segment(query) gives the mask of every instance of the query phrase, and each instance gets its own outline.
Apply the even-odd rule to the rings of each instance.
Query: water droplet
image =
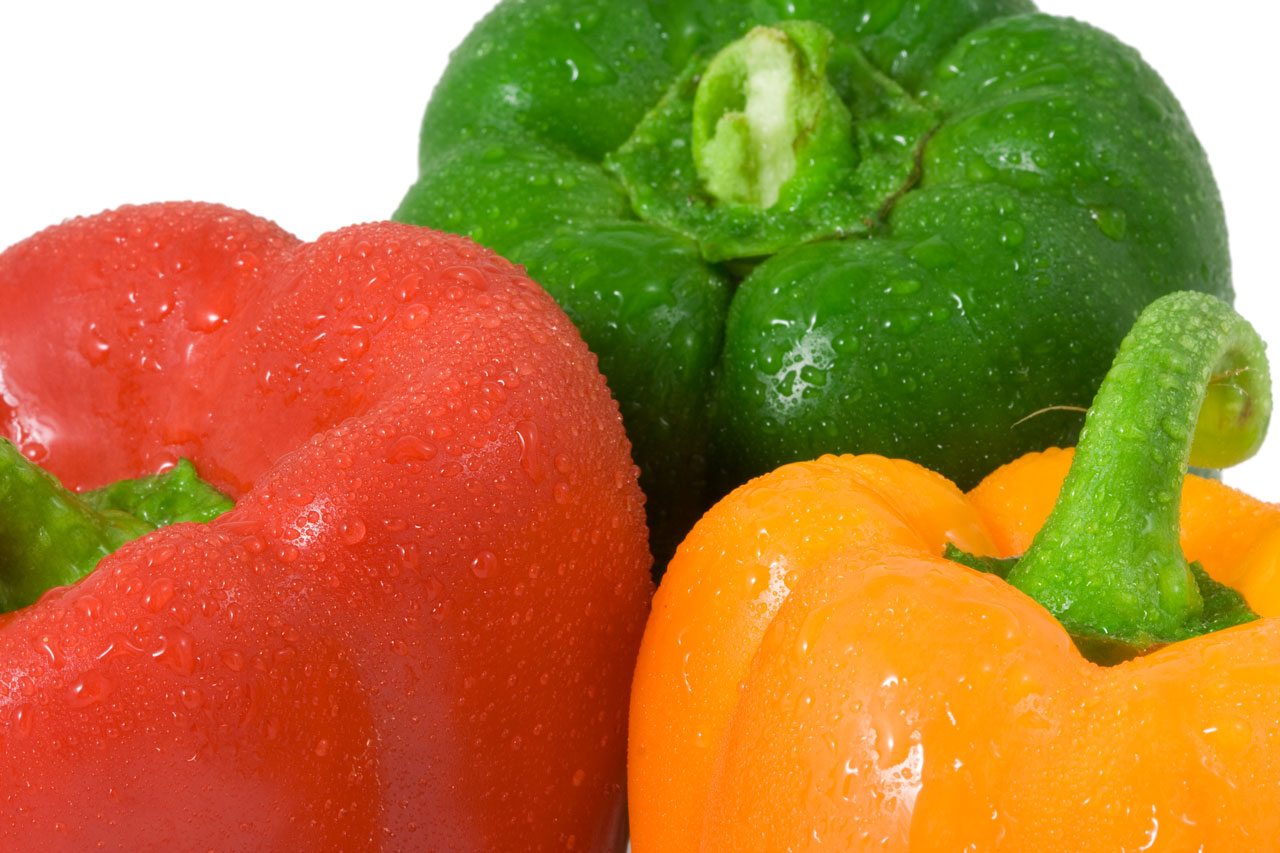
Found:
[[[1219,720],[1216,724],[1205,728],[1203,733],[1211,743],[1226,754],[1238,754],[1244,751],[1253,743],[1253,727],[1245,720],[1238,717],[1229,717]]]
[[[428,306],[421,304],[415,304],[410,306],[398,315],[398,324],[403,330],[410,331],[420,328],[429,321],[431,312]]]
[[[398,284],[395,293],[395,298],[400,302],[406,302],[418,293],[422,286],[424,279],[423,275],[419,273],[410,273],[402,278]],[[426,308],[424,306],[418,305],[414,307]]]
[[[95,656],[98,660],[104,660],[121,656],[127,656],[139,654],[142,650],[121,633],[115,632],[108,637],[107,646]]]
[[[90,594],[85,594],[78,597],[73,606],[74,611],[85,620],[91,620],[95,619],[100,615],[102,605],[100,599]]]
[[[78,349],[81,355],[92,365],[97,366],[103,364],[108,359],[110,352],[110,346],[95,323],[88,323],[83,327],[78,344]]]
[[[114,689],[115,685],[107,676],[95,670],[88,672],[71,685],[68,701],[69,706],[75,708],[83,708],[99,703],[109,695]]]
[[[1091,209],[1092,216],[1099,229],[1104,235],[1113,240],[1123,240],[1127,231],[1127,215],[1123,209],[1111,206],[1099,206]]]
[[[196,710],[203,705],[204,698],[203,693],[199,687],[191,686],[182,687],[179,693],[180,699],[183,705],[189,710]]]
[[[535,483],[541,481],[544,475],[542,456],[542,452],[537,425],[531,421],[524,420],[517,423],[515,429],[521,445],[520,461],[521,467]]]
[[[173,598],[175,594],[174,582],[168,578],[158,578],[149,585],[143,597],[142,602],[143,607],[150,612],[157,613],[167,605]]]
[[[1015,221],[1007,221],[1000,226],[999,237],[1001,244],[1011,248],[1017,248],[1023,244],[1025,237],[1025,229],[1021,222]]]
[[[363,520],[358,517],[352,516],[342,520],[340,534],[343,542],[349,545],[354,545],[362,541],[365,537],[367,532],[367,528]]]
[[[980,157],[973,157],[965,163],[966,178],[969,183],[986,183],[993,182],[997,175],[996,169]]]
[[[489,577],[498,567],[498,558],[493,552],[485,550],[476,554],[471,563],[471,569],[473,574],[478,578],[484,579]]]
[[[915,311],[893,311],[888,314],[884,323],[885,328],[900,335],[909,335],[918,330],[923,321],[922,315]]]
[[[811,387],[822,387],[826,385],[827,381],[827,375],[826,371],[815,365],[809,364],[801,368],[799,376],[801,380]]]
[[[424,441],[416,435],[401,435],[392,446],[392,450],[387,457],[387,461],[397,465],[406,462],[424,462],[435,458],[435,444]]]
[[[31,641],[38,651],[43,652],[49,659],[50,666],[56,669],[64,666],[65,660],[59,647],[56,640],[48,635],[44,635]]]
[[[219,286],[210,286],[188,296],[188,301],[185,307],[185,325],[191,331],[210,334],[225,325],[234,309],[234,289],[226,284]]]
[[[954,267],[959,259],[957,251],[948,243],[939,236],[934,236],[914,246],[908,253],[911,259],[927,269],[936,270]]]
[[[21,704],[16,707],[12,713],[11,718],[14,730],[19,734],[25,736],[30,735],[33,729],[35,712],[33,708],[27,704]]]
[[[462,266],[454,266],[441,271],[440,275],[441,279],[455,281],[469,289],[484,292],[488,286],[488,279],[481,271],[472,267]],[[460,291],[456,297],[451,296],[450,298],[459,298],[463,295]]]
[[[195,667],[194,637],[184,630],[175,626],[160,631],[160,647],[152,653],[152,657],[164,663],[177,672],[183,675],[190,675],[194,673]]]

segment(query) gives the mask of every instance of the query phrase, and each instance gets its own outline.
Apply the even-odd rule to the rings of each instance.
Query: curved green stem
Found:
[[[232,507],[232,501],[199,479],[191,463],[185,459],[165,473],[115,483],[94,491],[76,494],[63,487],[55,477],[27,460],[12,442],[0,438],[0,612],[7,612],[30,604],[49,588],[74,583],[92,570],[103,556],[159,527],[184,521],[207,521]]]
[[[1239,597],[1217,586],[1185,559],[1179,544],[1180,497],[1189,458],[1233,465],[1255,453],[1265,433],[1271,406],[1268,369],[1262,340],[1247,322],[1220,300],[1198,293],[1175,293],[1156,301],[1144,311],[1126,338],[1089,411],[1071,469],[1054,510],[1029,549],[1008,574],[1008,580],[1048,608],[1073,635],[1121,643],[1138,651],[1252,617]]]

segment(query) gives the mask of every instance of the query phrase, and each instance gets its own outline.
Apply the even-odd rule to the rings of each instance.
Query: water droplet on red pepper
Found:
[[[71,685],[68,703],[72,708],[83,708],[99,703],[109,695],[114,690],[115,684],[105,675],[96,671],[90,671]]]
[[[489,577],[498,567],[498,558],[493,552],[485,550],[478,553],[473,559],[471,563],[471,569],[473,574],[478,578],[484,579]]]
[[[194,637],[186,631],[174,625],[160,632],[160,647],[152,653],[152,657],[164,663],[182,675],[190,675],[194,673],[195,666]]]
[[[526,420],[518,423],[515,429],[521,445],[520,463],[522,467],[535,483],[539,482],[543,479],[544,473],[542,458],[543,452],[537,427],[535,423]]]
[[[413,304],[398,316],[398,324],[403,330],[410,331],[421,328],[429,321],[431,313],[429,308],[422,304]]]
[[[482,272],[471,267],[456,266],[444,270],[439,274],[442,279],[456,281],[471,289],[482,292],[486,291],[488,286],[488,279]],[[455,296],[450,293],[450,299],[461,298],[461,291]]]
[[[31,705],[23,704],[16,707],[13,712],[11,718],[14,730],[19,734],[25,736],[30,735],[33,729],[35,712]]]
[[[418,293],[422,286],[424,279],[420,273],[410,273],[402,278],[398,284],[394,293],[396,299],[400,302],[407,302]]]
[[[219,652],[219,657],[225,667],[232,672],[241,672],[244,668],[244,656],[240,651],[233,649],[225,649]]]
[[[179,692],[180,699],[185,708],[191,710],[195,710],[199,708],[203,705],[204,698],[203,693],[198,687],[192,686],[188,686],[182,688]]]
[[[349,545],[354,545],[362,541],[365,537],[368,529],[362,519],[353,516],[347,518],[342,521],[340,534],[343,542]]]
[[[47,635],[44,635],[32,640],[37,650],[45,654],[49,659],[50,666],[56,669],[61,668],[65,662],[63,655],[55,639]]]
[[[428,461],[436,455],[437,451],[434,445],[421,439],[414,435],[406,435],[396,441],[388,458],[389,463],[402,463],[410,461]]]
[[[155,580],[148,587],[143,597],[142,602],[144,608],[153,613],[157,613],[167,605],[173,598],[175,594],[174,582],[170,579],[161,577]]]
[[[97,366],[106,362],[110,353],[110,345],[105,338],[95,323],[88,323],[83,327],[78,344],[78,352],[92,365]]]

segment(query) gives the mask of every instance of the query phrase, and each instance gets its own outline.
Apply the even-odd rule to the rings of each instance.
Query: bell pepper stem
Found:
[[[787,21],[771,27],[761,26],[721,50],[712,60],[699,83],[693,106],[692,141],[695,164],[706,191],[718,201],[768,209],[778,201],[782,186],[797,173],[797,147],[821,116],[826,92],[825,64],[833,37],[825,28],[807,21]]]
[[[32,603],[51,587],[72,584],[93,570],[102,557],[157,528],[182,521],[206,521],[231,508],[233,502],[197,477],[192,464],[185,459],[168,472],[116,483],[79,495],[65,488],[56,478],[28,460],[13,443],[0,437],[0,612],[9,612]]]
[[[1251,326],[1225,303],[1204,294],[1185,292],[1164,296],[1145,309],[1124,341],[1089,410],[1070,471],[1051,515],[1006,579],[1048,608],[1074,636],[1119,641],[1140,650],[1200,633],[1196,626],[1220,617],[1205,612],[1203,573],[1192,570],[1179,544],[1179,516],[1182,485],[1189,459],[1232,465],[1255,453],[1265,434],[1271,406],[1269,375],[1263,343]]]

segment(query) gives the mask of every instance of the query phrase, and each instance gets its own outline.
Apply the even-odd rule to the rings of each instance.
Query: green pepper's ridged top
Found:
[[[784,462],[828,452],[874,452],[911,458],[969,487],[992,468],[1029,450],[1074,443],[1086,409],[1121,339],[1145,304],[1168,291],[1197,290],[1232,298],[1223,211],[1206,159],[1175,98],[1134,51],[1085,23],[1042,15],[1024,0],[663,2],[658,0],[509,0],[498,5],[456,51],[428,106],[423,125],[419,179],[395,214],[398,219],[470,235],[529,268],[579,325],[618,398],[642,473],[660,562],[713,495]]]

